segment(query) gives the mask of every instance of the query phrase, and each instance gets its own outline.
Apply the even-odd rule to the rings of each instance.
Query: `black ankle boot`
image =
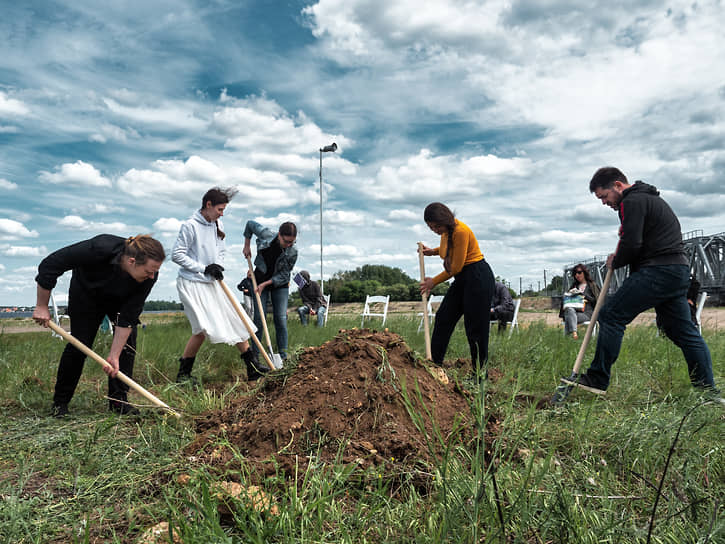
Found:
[[[246,364],[247,374],[247,381],[254,381],[258,379],[268,372],[268,370],[259,364],[257,357],[251,348],[241,354],[241,359]]]
[[[180,365],[176,380],[177,383],[182,383],[190,381],[195,384],[196,380],[191,375],[192,368],[195,361],[195,357],[183,357],[179,358]]]

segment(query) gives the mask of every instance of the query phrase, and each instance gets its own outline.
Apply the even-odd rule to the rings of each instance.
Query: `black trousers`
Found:
[[[81,376],[86,356],[79,350],[69,343],[65,347],[61,357],[58,369],[54,395],[54,404],[69,404]],[[117,308],[84,308],[80,310],[69,304],[69,313],[71,321],[71,334],[83,344],[92,348],[95,337],[105,315],[109,315],[113,322],[117,314]],[[119,358],[119,370],[127,376],[132,377],[135,355],[137,329],[135,325]],[[125,399],[129,386],[117,378],[108,378],[108,384],[109,397],[117,399]]]
[[[431,352],[434,363],[441,365],[443,361],[450,339],[459,320],[463,316],[465,329],[470,349],[473,368],[480,369],[487,360],[490,323],[490,309],[495,287],[494,276],[485,259],[466,266],[461,270],[448,290],[436,314],[431,346]]]

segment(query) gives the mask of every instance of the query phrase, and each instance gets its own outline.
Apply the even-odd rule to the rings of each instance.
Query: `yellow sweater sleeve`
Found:
[[[445,281],[456,275],[462,270],[464,266],[480,261],[484,258],[474,234],[468,226],[460,221],[456,219],[456,226],[453,233],[453,244],[450,267],[450,272],[444,270],[433,278],[434,284],[436,285]],[[439,256],[444,260],[448,246],[448,234],[444,233],[441,237],[439,249]]]

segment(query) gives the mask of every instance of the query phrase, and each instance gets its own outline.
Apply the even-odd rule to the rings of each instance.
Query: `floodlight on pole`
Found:
[[[319,212],[320,216],[320,281],[321,291],[324,295],[323,259],[323,217],[322,213],[323,197],[322,168],[322,153],[335,152],[337,149],[337,144],[333,142],[333,143],[324,147],[319,149],[320,155],[319,171],[320,189],[320,208]]]

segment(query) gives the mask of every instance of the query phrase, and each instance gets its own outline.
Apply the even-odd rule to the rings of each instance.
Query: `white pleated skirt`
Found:
[[[191,325],[193,335],[203,332],[208,340],[212,343],[224,343],[233,346],[250,338],[249,332],[222,288],[217,281],[207,283],[188,280],[177,276],[177,288],[180,299],[183,304],[185,313]],[[240,304],[240,308],[255,333],[256,328]]]

